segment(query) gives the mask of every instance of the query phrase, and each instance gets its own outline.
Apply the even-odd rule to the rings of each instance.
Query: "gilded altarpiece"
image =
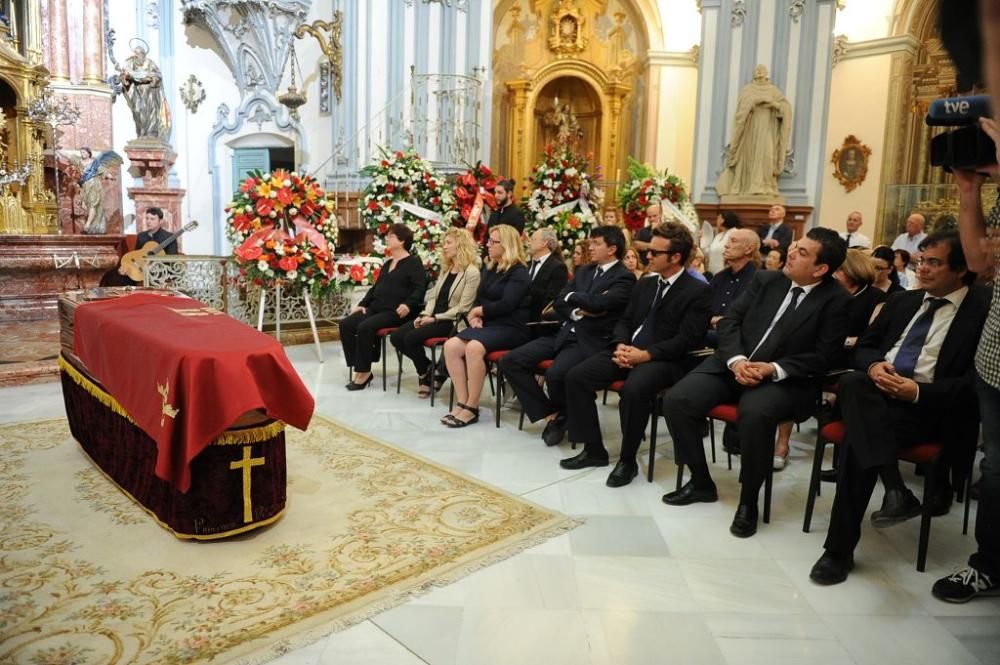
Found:
[[[555,141],[567,117],[572,117],[575,146],[580,153],[594,153],[593,164],[602,166],[603,181],[615,182],[624,170],[628,154],[639,154],[645,95],[642,81],[648,41],[642,16],[628,0],[502,0],[494,8],[493,97],[496,111],[493,115],[491,166],[524,184],[546,144]],[[608,202],[613,200],[613,187],[607,187]]]

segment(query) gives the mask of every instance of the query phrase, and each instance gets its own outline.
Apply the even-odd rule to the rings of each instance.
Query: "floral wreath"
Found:
[[[459,218],[455,220],[455,225],[465,229],[471,216],[476,215],[477,223],[473,236],[481,244],[486,229],[487,215],[486,206],[491,210],[496,210],[495,189],[499,180],[487,166],[479,161],[464,174],[457,176],[454,191],[455,205],[459,213]]]
[[[258,284],[269,285],[279,282],[304,288],[317,295],[334,287],[334,252],[338,235],[334,201],[328,197],[314,177],[278,169],[270,173],[250,172],[225,209],[228,216],[226,231],[242,273]]]
[[[554,146],[546,145],[542,160],[534,169],[531,176],[533,189],[527,202],[527,207],[531,214],[527,226],[529,230],[548,227],[554,230],[564,246],[568,247],[589,234],[590,229],[598,224],[594,211],[599,210],[603,202],[603,192],[595,186],[595,178],[589,171],[592,154],[581,156],[564,146]]]
[[[383,262],[382,258],[366,254],[350,255],[345,255],[338,256],[336,263],[335,281],[342,287],[369,287],[374,285],[378,278]]]
[[[375,234],[375,250],[381,253],[384,249],[383,239],[392,223],[403,222],[415,233],[411,252],[419,257],[430,277],[436,277],[438,260],[437,250],[447,229],[458,217],[452,192],[442,177],[436,174],[431,165],[414,151],[397,151],[391,154],[380,148],[382,159],[363,168],[361,173],[371,179],[359,203],[360,216],[366,227]]]
[[[662,173],[650,165],[641,163],[630,157],[628,161],[627,179],[619,188],[617,192],[618,204],[622,211],[626,227],[634,232],[645,225],[645,210],[651,204],[665,200],[675,205],[685,217],[679,220],[695,232],[698,228],[697,214],[688,197],[686,185],[682,179],[664,169]]]

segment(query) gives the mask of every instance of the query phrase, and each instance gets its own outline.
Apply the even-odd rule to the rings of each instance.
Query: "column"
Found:
[[[83,17],[84,63],[83,76],[84,84],[99,85],[104,82],[103,64],[104,60],[104,36],[102,14],[102,0],[84,0]]]
[[[49,0],[50,33],[49,38],[49,64],[53,79],[57,81],[69,81],[70,64],[68,36],[68,24],[65,0]]]

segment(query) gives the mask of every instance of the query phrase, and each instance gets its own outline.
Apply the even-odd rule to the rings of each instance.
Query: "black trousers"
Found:
[[[845,428],[845,437],[839,451],[839,475],[825,547],[830,552],[841,555],[852,554],[861,535],[861,525],[879,475],[879,467],[897,463],[898,450],[937,438],[941,431],[939,423],[946,416],[939,410],[926,406],[903,402],[885,396],[864,372],[853,372],[843,376],[839,382],[837,397]]]
[[[371,371],[371,366],[373,362],[378,360],[380,356],[380,346],[376,332],[381,328],[400,326],[402,321],[395,311],[384,311],[382,312],[354,313],[340,321],[339,328],[342,348],[347,366],[353,368],[354,372],[365,373]]]
[[[531,422],[535,422],[553,413],[566,414],[566,388],[565,383],[567,372],[586,358],[586,354],[572,337],[557,349],[555,336],[546,336],[538,338],[520,346],[506,355],[500,362],[506,383],[512,387],[523,407],[525,414]],[[554,363],[545,373],[545,383],[548,395],[537,382],[535,371],[539,362],[553,358]]]
[[[423,342],[428,339],[436,337],[448,337],[452,334],[455,321],[442,320],[426,324],[418,328],[414,327],[413,321],[406,322],[390,335],[390,341],[395,348],[412,361],[418,374],[423,376],[430,368],[430,363]]]
[[[629,369],[620,368],[614,362],[609,351],[589,358],[571,369],[566,378],[567,412],[570,441],[583,443],[587,452],[597,456],[608,456],[607,451],[603,443],[596,402],[596,393],[615,381],[624,380],[624,385],[619,394],[619,413],[622,435],[621,460],[634,463],[654,401],[658,392],[674,384],[683,374],[681,363],[665,361],[651,361]]]
[[[802,401],[815,399],[813,392],[799,383],[766,381],[754,387],[743,386],[736,381],[731,372],[716,374],[694,371],[685,376],[665,396],[663,402],[664,416],[675,446],[675,458],[678,464],[687,464],[691,470],[693,483],[704,484],[711,483],[702,437],[704,419],[712,408],[721,403],[737,403],[741,459],[741,504],[757,506],[760,489],[773,463],[774,442],[778,424],[789,420],[809,407]]]

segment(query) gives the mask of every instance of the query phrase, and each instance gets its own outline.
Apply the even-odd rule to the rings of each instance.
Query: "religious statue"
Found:
[[[148,56],[148,44],[139,38],[129,41],[133,54],[126,59],[124,66],[119,69],[118,76],[127,102],[135,122],[138,139],[152,139],[166,143],[170,135],[171,125],[170,113],[162,87],[162,76],[158,67]]]
[[[544,114],[544,125],[556,128],[556,144],[560,146],[574,146],[582,137],[582,131],[578,120],[569,103],[560,104],[558,97],[555,97],[553,108]]]
[[[81,174],[79,181],[81,192],[81,202],[88,212],[82,231],[87,234],[106,234],[107,221],[103,201],[103,181],[115,177],[111,169],[122,165],[124,160],[113,150],[103,151],[95,158],[90,148],[84,147],[77,151],[58,151],[59,155],[67,159]]]
[[[716,188],[720,196],[755,196],[775,198],[778,194],[778,179],[783,171],[788,151],[792,120],[791,105],[780,90],[770,82],[767,67],[759,64],[754,70],[753,81],[742,88],[739,94],[732,135],[725,161],[725,168],[718,180]]]

